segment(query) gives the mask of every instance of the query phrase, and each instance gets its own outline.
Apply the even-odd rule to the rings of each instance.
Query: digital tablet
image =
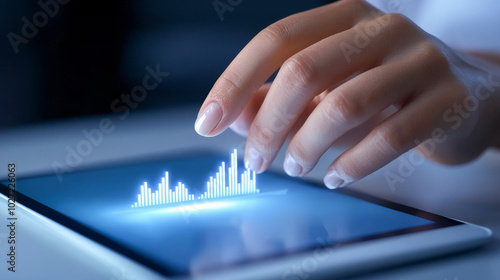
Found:
[[[159,273],[169,279],[313,279],[317,277],[337,277],[447,254],[476,247],[488,241],[492,233],[487,229],[345,189],[330,190],[319,184],[268,172],[257,174],[244,168],[235,150],[228,150],[227,154],[196,152],[184,155],[71,172],[59,177],[54,174],[16,179],[17,202]],[[0,187],[5,196],[9,194],[8,182],[4,181]]]

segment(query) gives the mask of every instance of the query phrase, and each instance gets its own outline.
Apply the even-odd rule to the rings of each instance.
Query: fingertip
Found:
[[[256,172],[257,173],[262,173],[263,171],[262,169],[264,161],[262,157],[258,151],[254,148],[253,147],[249,147],[245,155],[245,159],[244,163],[245,167],[246,168]]]
[[[346,186],[351,182],[344,177],[346,176],[342,176],[334,169],[332,170],[331,170],[325,175],[324,180],[324,184],[330,189],[334,189]]]
[[[220,105],[216,102],[212,102],[203,109],[198,116],[194,126],[195,131],[200,135],[207,137],[214,136],[220,133],[214,134],[212,133],[217,127],[222,119],[223,111]]]
[[[294,177],[300,176],[302,174],[303,170],[302,166],[299,164],[291,154],[287,154],[285,158],[283,166],[284,170],[289,176]]]

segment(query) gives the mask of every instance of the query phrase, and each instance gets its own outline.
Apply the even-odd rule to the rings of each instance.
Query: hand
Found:
[[[357,0],[345,0],[287,17],[264,29],[242,50],[216,82],[202,106],[195,125],[196,132],[205,136],[216,136],[229,126],[238,133],[247,136],[245,163],[250,169],[261,172],[267,169],[288,136],[292,136],[288,146],[283,169],[291,176],[303,176],[313,168],[323,153],[342,138],[361,128],[365,129],[352,147],[340,155],[329,167],[324,182],[330,188],[347,185],[377,170],[407,151],[415,147],[427,157],[440,162],[453,164],[472,160],[497,139],[500,121],[499,106],[500,78],[487,71],[483,64],[452,49],[424,31],[401,14],[384,14],[365,2]],[[279,71],[272,84],[263,84],[279,67]]]

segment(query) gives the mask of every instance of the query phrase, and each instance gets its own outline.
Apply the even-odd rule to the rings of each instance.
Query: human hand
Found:
[[[197,133],[206,136],[216,136],[229,126],[238,133],[247,136],[245,166],[260,173],[268,168],[288,136],[292,136],[288,146],[284,166],[285,171],[292,176],[303,176],[311,170],[323,154],[342,137],[362,126],[366,132],[331,164],[324,179],[326,185],[331,188],[347,185],[375,171],[414,147],[432,160],[453,164],[471,160],[498,139],[500,78],[486,71],[480,62],[476,63],[425,32],[401,14],[384,14],[365,2],[358,0],[346,0],[290,16],[271,25],[259,33],[236,57],[216,82],[201,108],[195,126]],[[273,83],[262,85],[278,68],[280,69]]]

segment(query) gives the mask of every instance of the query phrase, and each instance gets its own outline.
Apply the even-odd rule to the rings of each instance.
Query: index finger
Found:
[[[197,133],[204,136],[214,136],[224,131],[238,116],[255,91],[292,55],[322,39],[350,28],[358,22],[367,11],[375,9],[364,1],[352,0],[338,2],[287,17],[269,26],[254,37],[243,49],[231,63],[215,83],[199,111],[195,126]]]

